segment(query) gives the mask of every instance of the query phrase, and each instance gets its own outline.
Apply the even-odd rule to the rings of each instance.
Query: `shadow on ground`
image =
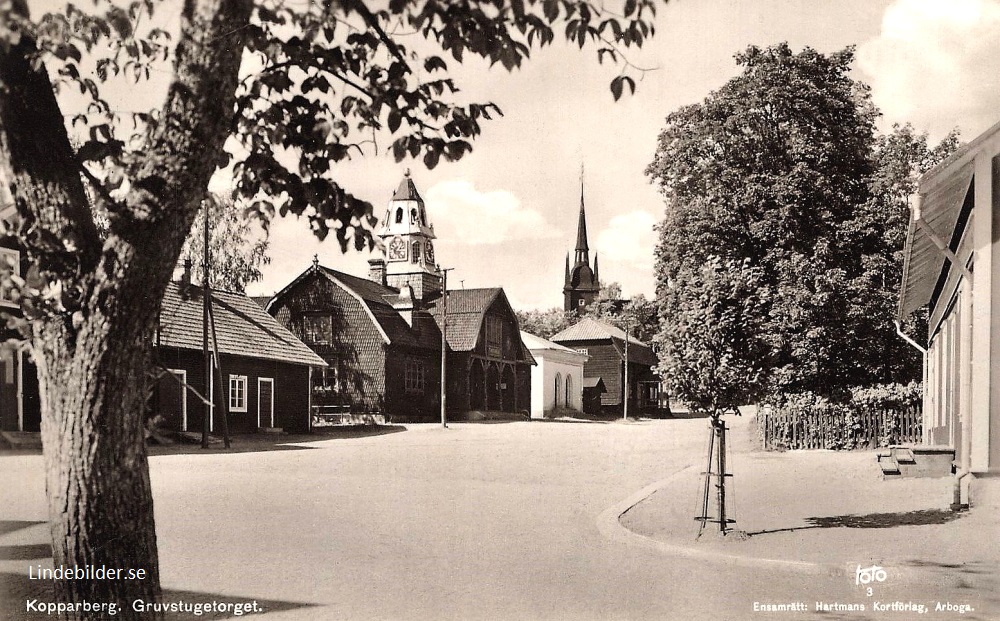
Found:
[[[27,602],[36,600],[41,603],[53,602],[52,581],[30,580],[27,575],[0,572],[0,616],[7,621],[31,621],[53,618],[44,612],[32,611],[27,610]],[[241,597],[189,591],[164,589],[162,597],[162,603],[182,602],[186,604],[197,603],[230,603],[244,606],[256,602],[261,612],[278,612],[316,606],[315,604],[259,599],[252,596]],[[198,619],[214,620],[241,617],[231,610],[227,612],[204,612],[196,617],[193,612],[167,612],[163,618],[167,621]],[[126,606],[131,606],[132,602],[119,602],[119,611]],[[150,618],[154,617],[153,613],[149,613]]]
[[[935,525],[948,523],[962,517],[964,513],[948,510],[934,509],[892,513],[880,513],[861,515],[846,515],[826,517],[812,517],[804,519],[807,525],[796,527],[751,532],[747,534],[751,536],[783,532],[793,532],[810,529],[821,528],[848,528],[871,529],[890,528],[902,526]]]
[[[165,455],[188,454],[195,455],[297,450],[309,450],[315,447],[299,445],[332,440],[346,440],[378,436],[406,431],[407,427],[400,425],[360,425],[354,426],[321,427],[308,434],[241,434],[232,436],[230,449],[224,448],[221,438],[214,437],[212,442],[208,448],[201,448],[200,441],[179,441],[173,444],[149,446],[149,455]],[[197,434],[184,436],[190,438]]]

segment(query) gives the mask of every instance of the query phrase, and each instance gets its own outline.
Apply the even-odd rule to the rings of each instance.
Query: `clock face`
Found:
[[[388,249],[388,260],[406,260],[406,243],[399,237],[394,237],[389,244]]]
[[[433,264],[434,260],[434,249],[432,244],[430,241],[426,241],[425,251],[427,262]]]

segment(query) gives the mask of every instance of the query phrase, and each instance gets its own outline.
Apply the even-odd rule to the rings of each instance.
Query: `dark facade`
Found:
[[[600,397],[601,406],[605,413],[621,413],[625,394],[625,372],[626,358],[625,333],[619,329],[591,318],[587,318],[573,326],[553,336],[550,340],[566,347],[587,353],[589,358],[584,364],[584,380],[600,378],[605,390]],[[650,347],[634,339],[630,339],[627,353],[628,365],[628,399],[630,411],[651,412],[658,408],[658,379],[653,371],[658,359]]]
[[[461,289],[448,291],[446,332],[449,349],[447,369],[448,399],[447,403],[449,412],[482,411],[496,411],[529,414],[531,393],[530,370],[534,360],[522,341],[516,317],[501,288]],[[432,310],[438,325],[442,324],[441,306],[439,302]]]
[[[310,377],[325,368],[325,362],[247,296],[217,290],[212,292],[212,303],[223,386],[217,386],[218,371],[213,372],[207,387],[205,379],[205,361],[202,345],[202,314],[203,294],[201,288],[170,283],[165,294],[153,353],[161,376],[154,386],[149,415],[160,417],[159,428],[180,431],[201,431],[206,407],[202,396],[216,404],[215,411],[210,420],[210,431],[220,433],[222,407],[226,409],[228,428],[231,433],[249,433],[265,428],[279,428],[287,432],[305,433],[311,428]]]
[[[590,267],[582,179],[577,239],[572,268],[568,254],[566,258],[565,279],[563,291],[564,295],[564,311],[569,312],[579,312],[592,303],[599,295],[601,290],[598,271],[598,258],[595,254],[593,268]]]
[[[250,433],[262,428],[280,428],[287,432],[304,433],[310,430],[309,399],[310,372],[308,367],[283,363],[279,361],[220,354],[220,366],[224,381],[232,385],[218,391],[215,372],[207,390],[204,379],[204,357],[201,351],[162,347],[156,350],[158,363],[200,394],[212,400],[216,405],[215,411],[220,412],[222,407],[227,407],[229,433]],[[182,431],[201,431],[205,410],[204,401],[171,377],[163,377],[156,383],[151,414],[162,416],[161,428]],[[210,420],[210,431],[220,433],[220,419],[214,414]],[[242,393],[239,384],[246,387]]]

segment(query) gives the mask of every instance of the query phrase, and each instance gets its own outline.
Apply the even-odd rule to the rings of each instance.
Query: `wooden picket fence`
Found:
[[[757,431],[762,437],[765,450],[808,449],[873,449],[878,447],[922,442],[922,413],[919,405],[893,409],[868,410],[859,412],[829,411],[789,412],[767,408],[760,411],[757,416]]]

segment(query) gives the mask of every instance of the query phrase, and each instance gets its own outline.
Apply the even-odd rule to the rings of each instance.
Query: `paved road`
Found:
[[[858,601],[852,575],[821,575],[674,558],[660,552],[608,540],[596,528],[597,515],[637,490],[703,459],[706,429],[705,420],[671,420],[624,424],[557,423],[457,424],[446,430],[433,426],[410,426],[406,433],[313,442],[298,450],[227,454],[164,455],[152,458],[152,469],[163,584],[169,590],[309,605],[267,615],[276,619],[693,619],[842,618],[836,614],[753,613],[753,602]],[[2,467],[25,483],[0,491],[2,520],[44,519],[40,457],[0,457]],[[935,586],[909,584],[884,594],[908,600]],[[843,614],[844,619],[887,618],[882,614]],[[0,571],[17,570],[15,561],[2,561]],[[909,619],[911,614],[889,614],[888,618]]]

